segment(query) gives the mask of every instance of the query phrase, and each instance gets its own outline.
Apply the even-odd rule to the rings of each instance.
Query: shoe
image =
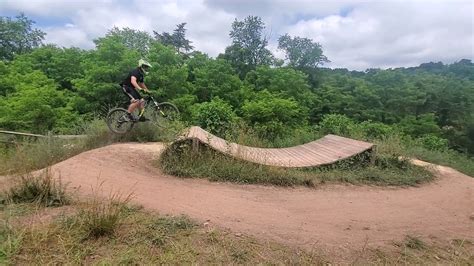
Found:
[[[138,121],[138,117],[135,115],[131,113],[127,113],[129,121],[135,122]]]
[[[138,121],[142,122],[151,120],[147,118],[142,115],[139,119]]]
[[[129,116],[126,114],[125,114],[118,119],[118,123],[122,123],[129,122],[130,120]]]

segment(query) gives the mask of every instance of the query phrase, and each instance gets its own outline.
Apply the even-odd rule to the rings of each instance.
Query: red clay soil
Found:
[[[340,185],[327,185],[316,189],[306,188],[285,188],[270,186],[228,184],[196,179],[182,179],[166,175],[152,165],[152,161],[163,149],[163,144],[117,144],[86,152],[53,166],[53,172],[59,173],[63,181],[69,182],[69,188],[78,188],[81,195],[87,194],[101,182],[105,194],[118,190],[125,194],[134,192],[134,202],[152,210],[171,215],[185,214],[202,222],[208,221],[210,225],[227,228],[237,233],[252,235],[262,239],[275,241],[309,249],[316,249],[331,254],[347,254],[356,252],[364,247],[392,246],[393,242],[402,240],[408,235],[445,241],[456,239],[474,240],[474,179],[447,167],[433,166],[439,177],[435,182],[418,187],[398,188]]]

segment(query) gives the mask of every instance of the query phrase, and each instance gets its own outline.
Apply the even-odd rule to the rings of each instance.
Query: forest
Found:
[[[229,33],[231,43],[215,59],[195,49],[186,37],[186,23],[179,24],[173,32],[147,32],[129,28],[112,28],[103,36],[94,40],[95,49],[66,48],[53,44],[43,44],[46,34],[35,27],[35,22],[22,14],[15,17],[0,17],[0,129],[37,133],[68,134],[80,133],[83,124],[106,115],[108,108],[123,104],[126,100],[118,85],[142,57],[154,65],[144,81],[159,100],[172,102],[178,106],[186,123],[203,127],[221,136],[232,133],[236,127],[248,128],[258,136],[271,140],[291,137],[296,131],[309,133],[317,131],[348,135],[356,128],[364,133],[363,138],[382,138],[391,134],[398,134],[422,142],[429,149],[451,149],[473,156],[474,149],[474,65],[470,59],[461,59],[455,63],[427,62],[415,67],[357,71],[327,68],[323,65],[331,60],[324,55],[323,47],[315,40],[286,34],[278,37],[278,48],[285,52],[285,59],[276,58],[269,49],[264,22],[260,17],[249,16],[242,20],[235,19]]]

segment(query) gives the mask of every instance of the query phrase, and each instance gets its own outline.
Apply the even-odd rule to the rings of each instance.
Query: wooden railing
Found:
[[[0,130],[0,142],[7,143],[12,143],[16,142],[21,141],[22,138],[50,138],[69,139],[73,139],[86,137],[86,135],[47,135],[35,134],[23,132],[19,132],[3,130]],[[7,137],[1,137],[3,136],[1,135],[5,136]]]

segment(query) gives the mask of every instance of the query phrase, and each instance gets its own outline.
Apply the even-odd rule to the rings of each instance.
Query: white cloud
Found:
[[[347,67],[353,69],[363,69],[371,67],[393,67],[417,65],[424,62],[435,61],[453,62],[462,58],[472,58],[473,36],[472,15],[472,4],[467,2],[454,2],[448,5],[441,2],[435,2],[428,5],[421,1],[414,3],[393,1],[389,3],[359,6],[345,17],[339,16],[330,16],[320,19],[313,19],[300,21],[294,25],[290,25],[284,28],[290,35],[294,35],[311,38],[321,43],[326,54],[332,62],[329,66],[338,67]]]
[[[235,17],[241,19],[248,15],[261,16],[267,25],[267,33],[271,33],[269,48],[279,57],[283,57],[282,51],[277,50],[277,38],[281,35],[288,33],[293,36],[308,37],[322,44],[325,53],[332,62],[329,66],[363,70],[369,67],[392,67],[417,65],[424,62],[433,61],[453,62],[462,58],[473,58],[474,35],[473,30],[473,5],[472,1],[412,0],[387,0],[383,1],[367,0],[360,1],[340,0],[335,1],[297,0],[234,0],[230,1],[214,0],[165,0],[149,1],[135,0],[131,1],[93,0],[70,1],[48,0],[3,0],[0,4],[0,15],[4,12],[24,12],[28,15],[35,16],[35,20],[57,18],[67,22],[42,28],[47,34],[46,40],[64,46],[94,47],[92,40],[103,35],[114,26],[131,28],[153,32],[172,31],[180,22],[187,22],[187,35],[197,49],[215,56],[224,51],[225,47],[231,43],[228,35]]]

